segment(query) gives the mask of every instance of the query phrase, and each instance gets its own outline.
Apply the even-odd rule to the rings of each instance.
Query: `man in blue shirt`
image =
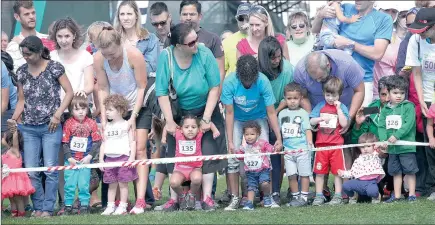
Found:
[[[391,39],[393,28],[392,18],[387,14],[379,11],[373,8],[374,1],[355,1],[355,4],[343,4],[343,12],[346,17],[350,17],[353,15],[361,15],[360,21],[350,24],[341,23],[339,35],[335,39],[335,47],[338,49],[344,49],[346,46],[352,48],[354,52],[352,56],[360,65],[365,71],[364,79],[365,93],[364,102],[370,103],[373,97],[373,69],[375,62],[382,58]],[[312,33],[319,33],[322,23],[323,18],[334,16],[334,11],[327,6],[320,10],[319,11],[313,22]]]
[[[13,85],[10,75],[9,77],[9,72],[5,65],[3,61],[1,63],[1,98],[1,121],[2,119],[1,131],[2,135],[7,129],[7,125],[6,121],[11,118],[14,112],[17,102],[17,88]]]

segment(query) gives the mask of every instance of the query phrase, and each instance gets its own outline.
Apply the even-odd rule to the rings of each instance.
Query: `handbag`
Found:
[[[168,60],[170,75],[169,85],[168,87],[169,93],[169,97],[172,113],[173,119],[174,121],[178,121],[181,120],[182,115],[181,114],[181,108],[180,108],[177,96],[177,93],[173,85],[173,75],[174,71],[172,57],[172,51],[170,47],[168,47],[164,49],[166,50],[168,54]]]

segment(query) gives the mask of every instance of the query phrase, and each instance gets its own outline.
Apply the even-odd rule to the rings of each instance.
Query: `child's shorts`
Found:
[[[174,172],[176,171],[182,173],[186,181],[189,181],[190,179],[190,175],[193,170],[197,169],[201,169],[202,168],[188,166],[186,165],[175,164],[174,168]]]
[[[248,181],[248,191],[257,191],[258,189],[259,184],[267,182],[270,183],[270,169],[265,169],[259,172],[250,171],[246,171],[246,177]]]
[[[106,168],[104,169],[103,182],[109,184],[119,182],[123,183],[127,183],[136,180],[138,177],[136,168],[122,167],[116,167],[112,168]],[[122,156],[116,157],[105,157],[105,161],[106,163],[113,162],[121,162],[128,161],[129,157],[130,156],[123,155]]]
[[[286,149],[285,151],[290,151],[291,153],[288,153],[284,155],[285,169],[286,169],[286,176],[299,175],[299,176],[304,176],[304,177],[312,175],[312,166],[311,166],[311,152],[310,151],[301,151],[300,153],[299,151]],[[296,151],[296,152],[291,152],[291,151]]]
[[[341,170],[345,170],[345,164],[343,150],[341,149],[337,149],[335,150],[329,150],[316,152],[315,157],[313,168],[313,172],[316,174],[323,175],[329,174],[329,169],[333,175],[337,175],[339,169]],[[320,146],[315,146],[318,147],[322,147]]]
[[[419,170],[417,165],[415,153],[404,153],[400,154],[389,154],[388,163],[388,173],[392,176],[399,174],[416,174]]]

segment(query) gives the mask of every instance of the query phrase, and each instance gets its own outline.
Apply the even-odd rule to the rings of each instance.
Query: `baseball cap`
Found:
[[[249,15],[250,10],[251,6],[251,4],[247,3],[243,3],[238,6],[236,16],[243,15]]]
[[[424,32],[431,26],[435,24],[435,8],[421,8],[418,12],[414,21],[408,28],[409,31],[414,34],[419,34]]]

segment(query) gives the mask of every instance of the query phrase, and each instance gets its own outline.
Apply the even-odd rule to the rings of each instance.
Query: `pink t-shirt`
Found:
[[[262,171],[262,170],[266,169],[270,169],[270,160],[268,156],[253,156],[249,157],[245,157],[244,160],[244,165],[245,171],[256,172]],[[237,152],[237,154],[251,154],[262,153],[273,152],[274,148],[273,146],[266,141],[261,139],[260,139],[252,145],[247,144],[243,144]]]
[[[176,144],[176,148],[175,157],[181,157],[198,156],[202,156],[201,142],[203,134],[201,130],[194,139],[190,140],[186,139],[184,135],[182,133],[180,129],[177,129],[175,135]],[[175,163],[175,166],[180,165],[198,168],[198,167],[202,167],[203,163],[203,161],[198,161],[194,162],[179,162]]]
[[[255,50],[252,49],[248,42],[247,38],[242,38],[244,39],[240,40],[236,47],[239,52],[242,54],[240,55],[254,55],[254,56],[258,54]],[[276,37],[281,46],[283,46],[284,43],[285,45],[285,41],[286,41],[284,36],[280,34],[277,34]]]
[[[395,41],[397,42],[393,44],[389,44],[382,59],[381,60],[376,62],[374,66],[373,73],[373,83],[374,81],[373,90],[373,98],[375,99],[379,98],[378,87],[378,82],[382,77],[387,76],[395,75],[395,70],[397,57],[400,44],[400,41]]]
[[[353,177],[357,179],[364,180],[368,180],[377,179],[379,183],[379,181],[385,176],[385,173],[382,167],[381,161],[377,152],[375,152],[371,154],[363,155],[361,154],[354,162],[350,171],[345,171],[345,177],[349,177],[347,178]]]

